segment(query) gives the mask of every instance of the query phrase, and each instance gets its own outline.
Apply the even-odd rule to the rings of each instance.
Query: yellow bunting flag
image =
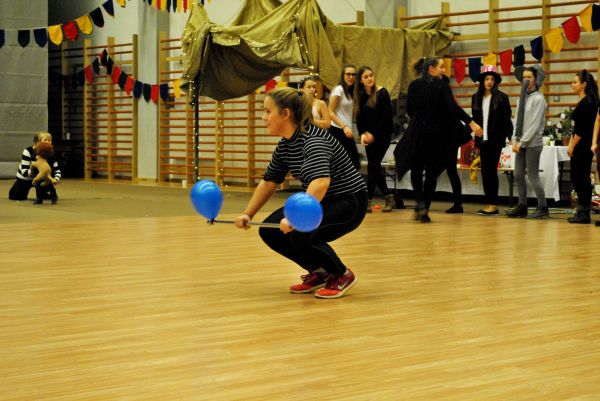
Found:
[[[162,0],[161,5],[161,7],[160,7],[162,11],[165,11],[167,6],[167,0]]]
[[[451,58],[443,58],[444,63],[445,67],[445,71],[446,71],[445,75],[450,78],[452,76],[451,72],[452,60]]]
[[[286,81],[278,81],[277,83],[277,87],[282,88],[284,88],[288,86],[288,82]]]
[[[93,27],[92,22],[88,14],[80,17],[75,20],[81,32],[88,35],[92,33]]]
[[[48,32],[49,38],[55,45],[59,45],[62,43],[63,39],[62,25],[60,23],[59,25],[55,25],[51,26],[48,27]]]
[[[544,36],[546,40],[547,45],[551,52],[557,54],[562,50],[564,44],[562,34],[562,27],[558,27],[550,30]]]
[[[117,0],[118,4],[122,7],[126,7],[126,0]]]
[[[493,53],[484,56],[482,60],[484,66],[488,65],[497,66],[497,55]]]
[[[183,10],[183,0],[174,0],[177,1],[177,12],[182,12]]]
[[[181,91],[180,84],[181,86],[181,81],[180,79],[176,79],[173,83],[174,96],[178,99],[181,95]]]
[[[581,22],[582,30],[585,32],[591,32],[593,31],[592,24],[591,19],[592,21],[592,4],[589,4],[584,10],[580,12],[579,17]]]

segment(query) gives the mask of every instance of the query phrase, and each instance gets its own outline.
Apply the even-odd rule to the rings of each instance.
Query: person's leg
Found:
[[[390,194],[390,192],[387,186],[383,169],[381,166],[382,161],[389,146],[389,141],[377,142],[377,141],[365,147],[368,161],[368,195],[371,200],[374,194],[375,186],[379,188],[383,196]]]
[[[481,164],[481,173],[487,211],[497,210],[496,207],[498,204],[498,195],[499,181],[497,168],[501,153],[502,148],[495,146],[488,141],[482,143],[480,150]]]
[[[527,184],[525,175],[526,163],[526,155],[529,149],[521,148],[519,152],[515,154],[514,175],[517,184],[519,199],[518,205],[514,208],[507,210],[506,215],[510,217],[523,217],[527,216]]]
[[[458,175],[456,158],[455,153],[451,153],[453,154],[448,155],[448,159],[446,165],[446,170],[451,186],[453,194],[453,206],[446,210],[446,213],[463,213],[462,200],[462,187],[459,175]]]
[[[567,219],[571,223],[587,224],[591,222],[590,216],[592,192],[592,186],[590,178],[591,170],[591,163],[593,156],[593,152],[589,151],[587,152],[575,153],[571,159],[571,179],[578,197],[578,206],[576,210],[576,215]]]
[[[15,182],[9,191],[9,200],[13,200],[20,201],[27,200],[28,194],[32,186],[31,180],[25,180],[17,178]]]
[[[545,193],[542,181],[539,174],[540,158],[543,146],[538,146],[536,147],[528,148],[526,155],[526,160],[527,176],[532,187],[536,195],[538,207],[545,207],[547,206]]]

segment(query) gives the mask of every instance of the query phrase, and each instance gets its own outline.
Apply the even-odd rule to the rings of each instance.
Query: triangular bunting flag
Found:
[[[502,71],[505,75],[510,75],[511,71],[511,67],[513,54],[513,49],[509,49],[499,53],[500,60],[500,64]]]
[[[98,74],[100,73],[100,61],[97,57],[92,63],[92,68],[95,73]]]
[[[143,85],[142,82],[136,80],[134,83],[133,90],[134,96],[137,100],[138,99],[142,96],[143,89]]]
[[[87,15],[83,15],[75,20],[81,32],[88,35],[92,33],[93,27],[92,21],[91,21],[89,16]]]
[[[84,86],[85,84],[86,79],[85,74],[85,70],[81,70],[76,74],[77,76],[77,84],[80,86]]]
[[[71,21],[63,25],[63,29],[65,34],[65,36],[68,40],[72,42],[76,40],[78,36],[78,30],[75,21]]]
[[[124,7],[122,8],[126,7],[126,1],[124,0],[117,0],[118,4],[122,7]]]
[[[548,48],[551,52],[555,54],[560,53],[563,47],[564,42],[562,36],[562,27],[556,27],[547,32],[544,36]]]
[[[516,67],[521,66],[525,64],[525,50],[523,45],[519,45],[513,49],[513,66]]]
[[[464,59],[454,58],[453,61],[454,71],[454,75],[455,79],[459,84],[464,80],[465,76],[466,60]]]
[[[122,70],[118,79],[118,84],[121,90],[125,90],[125,87],[127,82],[128,74],[127,74],[123,71]]]
[[[159,86],[157,85],[151,85],[151,98],[154,103],[156,103],[158,102],[159,94]]]
[[[48,41],[48,37],[47,30],[46,28],[37,28],[39,29],[34,29],[34,38],[37,45],[44,48]]]
[[[102,12],[100,8],[98,7],[89,14],[94,24],[99,27],[103,27],[104,25],[104,20]]]
[[[592,6],[590,3],[585,9],[580,12],[579,17],[581,22],[581,26],[584,32],[591,32],[593,31],[592,24]]]
[[[181,91],[180,84],[181,86],[181,81],[180,79],[176,79],[173,83],[174,96],[178,99],[181,95]]]
[[[108,53],[106,49],[104,49],[99,55],[101,65],[106,67],[108,62]]]
[[[112,58],[110,57],[108,57],[106,68],[107,70],[107,74],[112,74],[113,69],[114,65],[114,62]]]
[[[451,69],[452,63],[452,59],[447,57],[444,57],[443,59],[445,67],[446,73],[445,75],[449,78],[452,76]]]
[[[23,48],[27,46],[29,46],[28,45],[30,41],[30,30],[18,30],[18,42]]]
[[[473,58],[469,58],[469,75],[473,81],[473,82],[477,82],[477,80],[481,72],[481,58],[479,57],[475,57]]]
[[[572,43],[575,44],[579,41],[580,37],[580,32],[581,30],[576,16],[573,16],[562,24],[563,30],[567,39]]]
[[[593,31],[596,31],[600,29],[600,5],[596,4],[592,4],[592,14],[591,23]]]
[[[120,67],[115,65],[113,68],[111,75],[112,80],[113,84],[117,84],[119,80],[120,74],[121,76],[121,71]]]
[[[541,60],[543,57],[543,52],[544,50],[543,45],[543,41],[541,36],[538,37],[534,39],[535,40],[530,41],[532,56],[538,60]]]
[[[142,89],[143,96],[146,102],[148,102],[151,98],[152,88],[153,87],[149,84],[144,83],[143,86],[143,91]]]
[[[106,0],[102,5],[105,10],[109,15],[114,17],[114,8],[112,0]]]
[[[127,76],[127,78],[125,86],[125,90],[127,94],[129,96],[134,85],[134,80],[131,76]]]
[[[58,46],[59,45],[63,42],[63,37],[62,28],[60,24],[59,25],[55,25],[51,26],[48,27],[48,32],[49,38],[51,42]]]
[[[265,93],[269,93],[268,92],[276,87],[277,83],[275,80],[269,80],[265,85]]]
[[[93,83],[93,75],[92,66],[91,64],[84,68],[85,73],[85,77],[88,83],[91,84]]]
[[[167,102],[169,98],[169,89],[168,84],[165,83],[160,85],[160,95],[161,99],[165,102]]]
[[[184,12],[187,12],[188,6],[188,0],[183,0],[183,8]]]
[[[483,58],[483,65],[488,65],[497,66],[497,55],[493,53],[491,53],[484,57]]]

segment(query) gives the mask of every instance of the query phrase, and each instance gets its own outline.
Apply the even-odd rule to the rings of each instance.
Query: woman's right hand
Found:
[[[234,223],[237,228],[246,229],[246,230],[252,227],[248,224],[251,220],[251,219],[247,214],[243,214],[239,216],[234,220]]]
[[[591,149],[591,151],[595,154],[597,153],[597,149],[598,145],[596,144],[592,144]]]
[[[480,137],[483,136],[483,130],[481,126],[479,125],[474,121],[474,120],[470,122],[469,125],[474,133],[475,135]]]
[[[353,133],[351,128],[347,126],[344,126],[343,131],[346,137],[349,138],[353,138]]]

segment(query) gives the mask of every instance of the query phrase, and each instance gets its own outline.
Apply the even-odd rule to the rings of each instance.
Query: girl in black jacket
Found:
[[[472,106],[473,118],[477,124],[483,127],[483,136],[477,138],[476,142],[480,148],[481,172],[486,206],[476,213],[482,215],[498,215],[498,188],[499,184],[497,168],[502,150],[506,143],[506,139],[512,137],[513,126],[511,118],[512,114],[508,96],[498,89],[502,77],[497,72],[496,67],[489,65],[484,67],[478,79],[479,83],[478,91],[472,97]]]

